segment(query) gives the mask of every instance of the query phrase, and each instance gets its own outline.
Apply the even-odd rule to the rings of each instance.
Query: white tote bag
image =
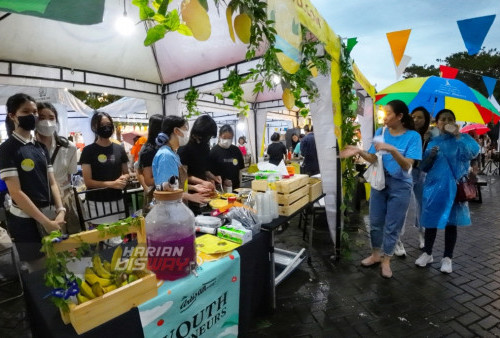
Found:
[[[369,165],[369,166],[363,175],[366,181],[370,183],[371,187],[376,190],[383,190],[385,187],[385,177],[383,163],[382,159],[382,155],[377,152],[375,155],[377,156],[377,161]]]
[[[377,156],[377,161],[369,165],[369,166],[363,176],[364,176],[365,180],[370,183],[371,187],[376,190],[383,190],[385,187],[385,177],[383,164],[382,155],[378,151],[375,155]],[[384,136],[386,127],[384,127],[381,135],[374,138],[379,138],[378,142],[385,142]]]

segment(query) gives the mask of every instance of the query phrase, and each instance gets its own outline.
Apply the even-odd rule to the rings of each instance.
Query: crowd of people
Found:
[[[371,189],[369,212],[370,216],[370,225],[371,255],[361,261],[362,266],[368,267],[380,264],[382,277],[392,278],[391,259],[395,253],[404,254],[404,247],[400,237],[404,231],[405,222],[419,227],[420,246],[424,251],[415,262],[417,266],[424,267],[433,262],[432,250],[438,229],[445,229],[445,246],[440,270],[444,273],[451,273],[453,253],[457,239],[457,227],[471,225],[468,202],[456,201],[457,182],[469,174],[470,163],[479,153],[479,145],[470,135],[460,133],[453,111],[446,109],[439,111],[435,117],[435,127],[429,128],[431,118],[429,112],[423,107],[415,108],[411,115],[405,103],[395,99],[385,106],[384,126],[376,131],[373,144],[367,152],[354,146],[347,146],[341,154],[343,158],[358,155],[370,163],[377,161],[377,153],[382,156],[385,184],[382,190]]]
[[[360,262],[364,267],[380,264],[382,277],[392,278],[391,256],[405,254],[402,236],[406,225],[419,227],[420,247],[424,251],[414,264],[423,267],[433,262],[433,247],[438,229],[445,229],[445,248],[441,265],[441,272],[452,273],[452,258],[457,239],[457,227],[471,224],[467,203],[456,201],[457,181],[468,174],[471,161],[482,154],[487,157],[487,139],[483,137],[476,140],[469,134],[460,134],[453,111],[445,109],[435,115],[435,126],[431,127],[431,115],[424,107],[418,107],[410,113],[405,103],[396,99],[385,106],[384,126],[376,131],[373,144],[367,152],[355,146],[346,146],[340,157],[359,156],[369,163],[377,161],[376,153],[382,156],[386,188],[380,190],[372,189],[370,200],[370,224],[371,254]],[[219,127],[209,115],[198,116],[190,131],[188,121],[184,117],[155,115],[150,116],[148,134],[133,153],[134,166],[129,166],[130,158],[122,147],[111,139],[116,130],[112,118],[105,112],[98,112],[91,118],[91,127],[95,135],[95,142],[84,147],[79,162],[87,191],[86,196],[89,210],[105,215],[112,211],[114,215],[92,220],[97,224],[114,221],[125,215],[116,212],[123,209],[123,191],[130,180],[130,167],[144,189],[144,212],[148,210],[155,189],[177,187],[184,190],[183,199],[195,213],[200,213],[216,192],[227,192],[240,187],[244,158],[249,153],[244,136],[238,139],[237,145],[233,145],[235,134],[230,124]],[[13,202],[7,217],[8,228],[15,241],[21,260],[29,262],[34,270],[42,255],[39,251],[42,236],[53,230],[71,233],[80,231],[75,198],[71,188],[71,176],[77,172],[76,146],[58,133],[58,111],[49,103],[38,103],[28,95],[16,94],[8,99],[6,124],[9,137],[0,147],[0,178],[4,180]],[[304,135],[292,134],[290,151],[303,155],[301,173],[316,175],[320,171],[312,126],[306,126]],[[280,134],[274,132],[267,150],[270,163],[277,165],[287,158],[288,150],[280,140]],[[211,148],[209,142],[214,137],[218,137],[217,144]]]

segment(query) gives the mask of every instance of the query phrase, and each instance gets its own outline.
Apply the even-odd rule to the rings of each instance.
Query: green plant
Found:
[[[340,62],[341,76],[339,80],[340,93],[342,117],[342,123],[340,127],[342,138],[341,149],[346,145],[355,145],[357,142],[356,132],[359,127],[354,123],[356,116],[356,112],[353,108],[354,104],[358,99],[353,90],[354,80],[354,74],[352,70],[352,61],[344,43],[342,43],[342,50]],[[342,173],[343,199],[341,209],[344,214],[352,211],[351,207],[357,183],[355,164],[353,158],[349,158],[341,160]]]
[[[350,259],[351,257],[351,242],[349,234],[345,231],[343,230],[341,231],[340,242],[340,253],[342,257],[346,259]]]
[[[249,106],[248,102],[244,99],[244,91],[241,85],[248,77],[242,77],[238,74],[236,70],[231,70],[231,71],[223,85],[221,92],[223,93],[218,93],[214,96],[221,100],[224,99],[224,93],[229,93],[226,98],[233,100],[233,106],[239,109],[241,114],[247,117],[249,110]]]
[[[191,36],[192,33],[188,26],[181,22],[181,18],[176,8],[168,12],[168,5],[172,0],[156,0],[152,1],[153,9],[149,5],[149,0],[132,0],[132,4],[139,7],[139,12],[140,20],[151,23],[153,26],[148,29],[146,37],[144,41],[144,46],[149,46],[164,37],[166,33],[176,31],[184,35]]]
[[[188,118],[192,117],[194,115],[200,115],[200,111],[197,108],[197,101],[199,97],[199,91],[193,87],[192,86],[186,94],[185,93],[184,99],[186,102],[186,108],[188,112],[189,113],[185,116]]]

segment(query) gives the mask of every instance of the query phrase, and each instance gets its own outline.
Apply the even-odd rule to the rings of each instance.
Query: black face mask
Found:
[[[19,116],[17,117],[19,125],[19,127],[27,131],[30,131],[35,129],[36,123],[36,117],[32,114],[24,116]]]
[[[110,125],[107,125],[97,128],[97,135],[101,137],[102,138],[110,138],[112,135],[114,131],[114,127]]]

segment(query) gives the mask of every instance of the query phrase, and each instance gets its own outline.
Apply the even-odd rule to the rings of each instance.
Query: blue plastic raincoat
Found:
[[[438,146],[439,150],[432,166],[428,171],[424,185],[422,203],[422,211],[420,221],[421,226],[428,228],[436,228],[443,229],[448,224],[460,226],[470,225],[470,214],[467,202],[461,203],[455,203],[456,187],[457,180],[468,174],[470,162],[479,152],[479,145],[473,138],[466,134],[461,134],[458,140],[455,136],[448,134],[441,134],[431,140],[424,155],[424,159],[430,155],[431,150],[434,146]]]

